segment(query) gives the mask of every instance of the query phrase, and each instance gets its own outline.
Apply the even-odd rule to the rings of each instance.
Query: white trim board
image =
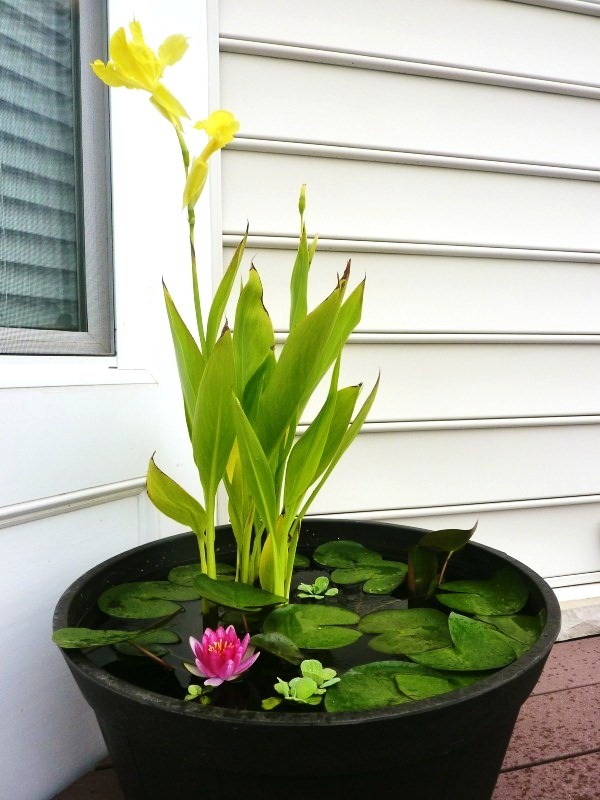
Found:
[[[45,498],[41,498],[0,508],[0,528],[6,528],[33,521],[127,498],[136,496],[145,490],[146,476],[100,486],[92,487]]]

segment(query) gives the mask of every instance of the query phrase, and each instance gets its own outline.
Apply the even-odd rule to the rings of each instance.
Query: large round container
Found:
[[[471,686],[438,697],[381,710],[356,713],[275,713],[242,711],[187,703],[133,686],[94,664],[79,649],[62,652],[83,694],[95,712],[127,800],[198,800],[240,800],[305,800],[310,797],[364,799],[389,795],[427,800],[485,800],[491,797],[520,707],[535,686],[560,627],[560,609],[551,588],[529,568],[502,553],[481,545],[469,544],[452,558],[453,570],[463,577],[486,578],[508,563],[519,571],[530,588],[529,614],[545,609],[548,621],[535,646],[510,665]],[[76,581],[62,596],[55,611],[54,628],[79,625],[95,606],[98,597],[109,585],[140,579],[163,568],[191,562],[197,557],[194,534],[183,534],[135,548],[101,564]],[[334,539],[354,539],[390,558],[405,559],[408,546],[415,544],[424,531],[402,526],[352,521],[306,520],[302,526],[301,549],[311,551],[321,543]],[[228,529],[221,529],[221,555],[233,549]]]

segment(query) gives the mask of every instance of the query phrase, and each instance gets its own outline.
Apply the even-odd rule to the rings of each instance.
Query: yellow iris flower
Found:
[[[223,110],[218,110],[211,113],[207,119],[198,121],[193,127],[204,130],[209,135],[209,141],[200,156],[194,158],[189,172],[184,190],[183,201],[184,207],[195,205],[205,185],[208,172],[208,160],[211,155],[233,140],[235,134],[239,129],[239,122],[231,112]]]
[[[210,138],[203,154],[206,158],[214,152],[227,144],[233,140],[235,134],[239,129],[239,122],[231,112],[224,110],[218,110],[211,113],[207,119],[196,122],[193,128],[204,130]]]
[[[177,34],[167,37],[156,53],[145,43],[140,23],[135,20],[129,24],[132,39],[128,40],[124,27],[119,29],[111,36],[109,50],[110,60],[105,64],[99,59],[90,64],[96,76],[109,86],[144,90],[150,93],[150,99],[160,112],[180,129],[180,117],[188,118],[188,113],[161,81],[165,68],[174,64],[181,59],[188,47],[187,40],[183,35]]]

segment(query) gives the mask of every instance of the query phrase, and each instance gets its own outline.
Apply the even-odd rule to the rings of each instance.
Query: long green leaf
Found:
[[[310,263],[308,242],[305,225],[302,223],[299,245],[292,273],[290,285],[290,318],[289,325],[291,330],[306,316],[308,307],[308,278]]]
[[[194,457],[199,473],[205,496],[205,502],[208,508],[209,498],[214,498],[219,483],[225,470],[235,437],[235,427],[233,419],[232,403],[234,380],[233,349],[231,332],[226,330],[216,344],[207,362],[198,393],[192,429],[192,441]]]
[[[162,513],[183,525],[187,526],[197,534],[202,534],[206,527],[206,512],[202,505],[173,480],[158,468],[152,458],[149,462],[146,485],[148,494],[151,501]]]
[[[257,410],[264,387],[268,383],[277,363],[274,352],[272,350],[266,354],[265,359],[249,379],[245,387],[243,395],[240,401],[248,418],[253,422],[256,418]]]
[[[290,453],[285,474],[284,505],[286,516],[295,515],[296,510],[295,505],[302,498],[313,482],[327,441],[331,424],[335,411],[337,395],[337,383],[339,375],[340,361],[339,358],[333,371],[329,392],[324,404],[315,418],[304,433],[294,445]]]
[[[182,319],[165,285],[163,284],[164,295],[168,317],[172,335],[184,403],[185,416],[189,434],[191,435],[192,421],[196,404],[198,388],[205,368],[205,360],[195,340]]]
[[[216,343],[222,325],[223,317],[244,252],[248,235],[248,227],[244,236],[236,249],[231,261],[220,282],[211,305],[207,322],[206,345],[206,353],[207,357],[210,355]]]
[[[325,483],[327,479],[343,455],[360,431],[375,399],[379,385],[379,377],[366,400],[344,435],[341,442],[324,472],[319,482],[311,494],[300,513],[300,517],[302,518]]]
[[[242,401],[246,387],[251,379],[261,367],[272,352],[275,344],[275,338],[272,323],[263,303],[263,287],[258,273],[253,266],[249,273],[248,280],[240,294],[236,309],[233,336],[233,347],[236,378],[236,395]]]
[[[333,419],[331,423],[327,439],[314,479],[315,480],[321,475],[331,461],[341,442],[350,424],[356,403],[361,389],[361,384],[344,388],[338,391],[336,398],[336,404]]]
[[[280,441],[293,419],[298,417],[302,410],[298,398],[309,398],[323,374],[320,369],[320,357],[324,341],[327,341],[340,309],[343,288],[340,284],[324,301],[298,323],[290,333],[282,349],[276,366],[263,392],[259,406],[258,418],[260,427],[257,432],[265,453],[269,456]]]
[[[364,279],[351,293],[343,304],[327,339],[322,345],[320,356],[320,365],[321,375],[325,374],[331,365],[340,355],[350,335],[358,325],[361,318],[365,284]],[[349,277],[349,269],[350,261],[343,278],[347,281]]]
[[[265,454],[257,437],[238,400],[234,399],[233,403],[235,427],[240,458],[246,481],[259,513],[266,525],[269,533],[274,533],[278,512],[273,477]]]

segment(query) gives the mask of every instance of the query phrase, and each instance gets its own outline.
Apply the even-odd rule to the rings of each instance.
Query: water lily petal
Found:
[[[204,631],[201,642],[190,636],[190,646],[195,658],[195,665],[200,676],[206,678],[205,683],[212,686],[217,686],[226,681],[233,680],[249,669],[258,657],[260,653],[254,653],[254,648],[249,647],[250,635],[248,634],[240,641],[233,626],[224,629],[220,626],[214,631],[208,628]]]

